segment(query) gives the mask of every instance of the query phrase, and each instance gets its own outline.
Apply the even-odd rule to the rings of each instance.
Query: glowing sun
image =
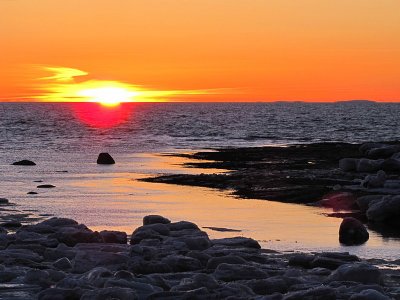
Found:
[[[122,87],[99,87],[93,88],[85,89],[78,91],[78,95],[82,97],[87,98],[89,102],[96,102],[106,106],[115,106],[121,103],[126,102],[133,102],[135,97],[138,93],[127,89]]]

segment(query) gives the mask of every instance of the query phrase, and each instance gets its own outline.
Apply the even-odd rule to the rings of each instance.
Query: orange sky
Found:
[[[117,81],[155,91],[207,91],[196,93],[169,94],[164,100],[211,101],[262,101],[287,100],[329,101],[351,99],[371,99],[381,101],[400,101],[400,0],[148,0],[0,0],[0,100],[31,99],[41,93],[44,83],[36,79],[46,76],[40,66],[54,66],[78,69],[88,73],[87,79]]]

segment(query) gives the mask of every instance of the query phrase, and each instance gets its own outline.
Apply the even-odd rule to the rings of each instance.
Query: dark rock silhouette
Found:
[[[159,223],[162,224],[168,224],[172,222],[168,219],[164,217],[157,215],[148,215],[143,218],[143,225],[147,225]]]
[[[97,164],[115,164],[115,161],[109,153],[100,153],[97,160]]]
[[[12,165],[30,166],[34,166],[37,164],[32,161],[28,160],[22,160],[20,161],[14,162]]]
[[[217,239],[211,239],[195,224],[187,221],[164,223],[152,222],[169,220],[160,216],[148,216],[144,225],[135,230],[132,237],[136,243],[126,244],[126,233],[111,231],[96,232],[71,219],[63,218],[52,218],[36,224],[22,226],[14,233],[9,233],[0,227],[0,238],[1,282],[7,284],[0,291],[0,298],[15,299],[198,299],[368,299],[399,299],[400,271],[380,269],[370,263],[363,262],[357,257],[348,253],[329,252],[308,254],[300,253],[283,254],[272,250],[260,249],[257,241],[244,237]]]
[[[37,188],[55,188],[56,186],[49,184],[46,184],[42,185],[38,185]]]
[[[369,238],[369,234],[367,230],[363,224],[358,220],[349,216],[348,218],[344,218],[340,226],[339,233],[339,239],[340,243],[347,245],[357,245],[365,243]]]
[[[31,191],[26,194],[30,195],[35,195],[39,193]]]
[[[0,204],[8,204],[9,203],[8,199],[4,198],[0,198]]]

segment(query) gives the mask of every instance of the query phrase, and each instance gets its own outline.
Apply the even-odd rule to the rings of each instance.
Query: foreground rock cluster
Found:
[[[258,242],[250,238],[240,237],[211,240],[196,224],[187,221],[173,222],[161,216],[144,217],[143,225],[135,230],[129,240],[125,232],[109,231],[95,232],[71,219],[52,218],[34,225],[24,225],[14,233],[3,230],[0,234],[0,299],[186,299],[382,299],[400,299],[400,271],[384,271],[347,253],[283,254],[273,251],[261,249]]]

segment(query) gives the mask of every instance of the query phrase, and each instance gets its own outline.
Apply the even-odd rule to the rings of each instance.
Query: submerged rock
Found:
[[[37,164],[32,161],[28,160],[20,160],[22,161],[18,161],[11,164],[13,165],[28,166],[34,166]]]
[[[369,238],[369,233],[365,227],[360,221],[356,219],[351,217],[346,217],[348,218],[344,218],[340,226],[339,233],[339,239],[340,243],[347,245],[359,245],[365,243]]]
[[[115,164],[115,161],[109,153],[100,153],[97,160],[97,164]]]

